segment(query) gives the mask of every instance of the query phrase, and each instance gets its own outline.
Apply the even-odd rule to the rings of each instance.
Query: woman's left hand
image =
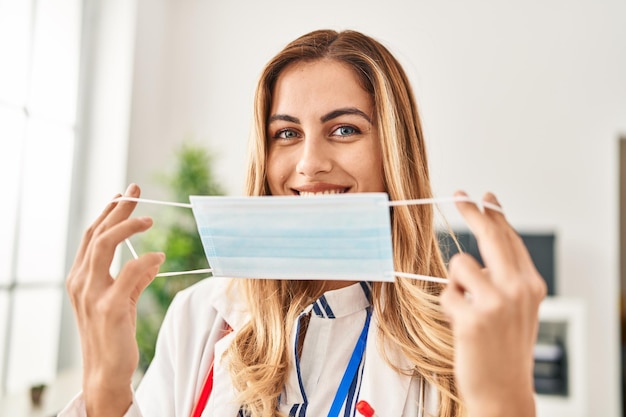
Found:
[[[538,307],[546,293],[546,284],[537,271],[521,239],[500,212],[487,208],[482,212],[474,203],[460,202],[457,207],[476,237],[485,269],[469,254],[457,254],[450,260],[449,275],[450,282],[441,296],[441,304],[451,320],[455,344],[455,374],[459,393],[464,402],[470,417],[535,416],[533,373],[534,358],[533,351],[538,329]],[[493,194],[486,194],[483,201],[500,206]]]

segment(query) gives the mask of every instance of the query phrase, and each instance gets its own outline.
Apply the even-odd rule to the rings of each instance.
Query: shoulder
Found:
[[[189,322],[193,322],[199,319],[204,320],[210,317],[220,316],[234,328],[240,326],[247,318],[247,310],[245,301],[239,293],[237,282],[230,278],[212,277],[200,281],[189,287],[178,292],[171,304],[169,314],[176,316],[177,320],[183,320]]]
[[[231,279],[210,277],[202,280],[178,292],[175,297],[173,304],[193,303],[202,304],[218,299],[225,295],[231,285]]]

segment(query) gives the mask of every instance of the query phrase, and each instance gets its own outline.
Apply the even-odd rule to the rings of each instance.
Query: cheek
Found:
[[[367,177],[367,181],[368,191],[373,192],[385,192],[386,190],[384,184],[384,178],[382,162],[380,159],[373,159],[369,162],[371,162],[364,172]]]
[[[353,174],[355,175],[363,190],[369,192],[385,192],[383,168],[382,156],[377,148],[373,149],[369,148],[352,159],[351,166],[354,167]]]
[[[267,182],[269,186],[271,194],[280,194],[287,176],[286,161],[283,160],[277,153],[270,150],[267,160]]]

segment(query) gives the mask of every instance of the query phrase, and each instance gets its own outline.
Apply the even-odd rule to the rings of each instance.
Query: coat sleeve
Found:
[[[82,393],[79,393],[56,417],[87,417],[86,410]],[[139,409],[136,404],[137,404],[134,393],[133,394],[133,402],[127,411],[124,415],[124,417],[142,417],[141,411]]]
[[[136,414],[127,414],[123,417],[138,417],[143,415],[152,417],[167,416],[175,416],[174,385],[175,378],[176,332],[176,322],[180,323],[178,318],[180,307],[181,297],[176,295],[166,313],[157,338],[154,357],[138,386],[133,403],[129,412],[133,411],[133,407],[142,410]]]
[[[136,400],[133,405],[138,404],[142,414],[129,414],[124,417],[136,417],[140,415],[151,417],[186,417],[190,415],[197,396],[213,359],[215,344],[223,335],[223,319],[215,307],[215,298],[219,298],[222,293],[220,282],[210,278],[179,292],[174,299],[163,321],[156,344],[155,355],[136,392]]]

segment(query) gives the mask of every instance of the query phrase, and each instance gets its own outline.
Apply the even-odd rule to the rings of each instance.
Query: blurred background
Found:
[[[263,64],[293,38],[317,28],[358,29],[382,41],[401,60],[414,86],[426,134],[434,191],[440,197],[462,188],[478,199],[485,190],[497,193],[511,222],[523,235],[548,237],[552,292],[541,312],[548,336],[559,338],[567,389],[557,395],[538,395],[540,416],[622,416],[622,300],[626,254],[624,223],[619,214],[626,212],[626,155],[626,9],[624,0],[437,1],[363,0],[300,2],[280,0],[250,1],[166,0],[0,0],[0,343],[0,416],[53,415],[80,390],[80,349],[73,316],[64,289],[64,280],[83,232],[116,192],[122,192],[131,181],[140,184],[147,199],[180,199],[158,179],[161,172],[176,172],[181,146],[189,141],[205,147],[210,157],[210,179],[218,185],[216,193],[242,195],[247,140],[251,125],[253,89]],[[31,407],[30,389],[45,385],[43,406]],[[153,215],[158,208],[140,206],[139,210]],[[452,227],[462,231],[463,224],[452,218]],[[539,350],[548,360],[553,350]]]

